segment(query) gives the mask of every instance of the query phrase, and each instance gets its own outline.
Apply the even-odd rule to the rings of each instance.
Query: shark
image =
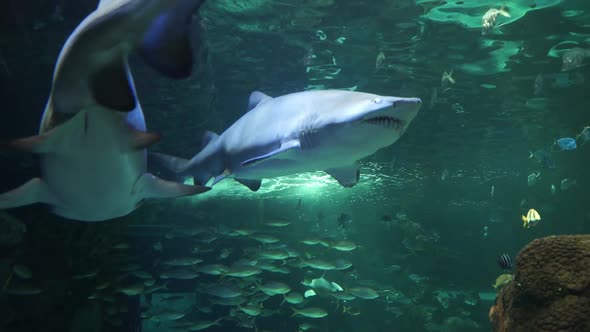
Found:
[[[377,151],[394,143],[401,137],[417,114],[423,102],[418,98],[406,98],[343,90],[307,90],[273,98],[257,90],[250,95],[247,112],[220,135],[210,132],[204,133],[202,150],[190,160],[161,153],[153,153],[154,158],[167,169],[181,176],[192,176],[195,184],[204,185],[213,178],[212,186],[226,178],[232,178],[256,192],[260,187],[262,179],[304,172],[323,170],[345,187],[352,187],[358,183],[360,177],[359,160],[371,155]]]
[[[30,180],[21,186],[0,195],[0,210],[38,203],[49,204],[53,213],[68,219],[89,222],[104,221],[124,216],[132,212],[146,199],[176,197],[199,194],[211,189],[203,186],[191,186],[163,180],[147,172],[147,148],[159,140],[159,135],[148,131],[127,59],[136,50],[147,64],[165,77],[180,79],[191,76],[196,48],[191,45],[191,28],[194,16],[204,0],[101,0],[96,9],[79,24],[66,41],[58,57],[54,70],[51,90],[42,116],[38,135],[1,143],[4,147],[24,150],[39,154],[42,176]]]

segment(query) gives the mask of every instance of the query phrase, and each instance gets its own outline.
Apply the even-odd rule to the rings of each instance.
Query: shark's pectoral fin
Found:
[[[99,70],[90,77],[90,90],[95,101],[99,104],[110,109],[123,112],[129,112],[135,109],[137,104],[135,94],[127,73],[127,65],[122,61],[110,64]]]
[[[249,167],[260,163],[266,160],[271,159],[292,159],[292,157],[288,154],[296,149],[300,148],[300,144],[299,140],[293,140],[284,143],[277,149],[265,154],[251,158],[242,162],[241,165],[243,167]]]
[[[50,142],[49,133],[44,134],[22,138],[0,143],[0,147],[4,149],[12,149],[21,150],[29,152],[41,153],[50,151]]]
[[[0,194],[0,209],[5,209],[18,207],[38,203],[42,203],[54,205],[57,205],[57,200],[44,181],[39,178],[33,178],[21,186],[6,193]]]
[[[258,191],[261,185],[262,180],[245,179],[241,179],[235,178],[236,181],[247,187],[252,191]]]
[[[355,163],[355,164],[349,166],[337,168],[327,169],[326,168],[325,172],[332,176],[335,179],[343,186],[348,188],[352,187],[357,184],[360,178],[360,172],[359,165]]]
[[[156,133],[152,132],[146,132],[132,129],[132,133],[131,148],[135,150],[139,150],[147,148],[154,144],[160,140],[160,135]]]
[[[187,196],[203,193],[210,190],[210,187],[185,185],[184,184],[163,180],[149,173],[146,173],[140,177],[133,188],[133,192],[139,199],[162,198],[169,198]]]
[[[228,169],[226,169],[223,173],[215,177],[214,176],[214,180],[211,185],[212,186],[213,186],[222,180],[228,177],[231,173],[232,172]]]
[[[69,145],[72,140],[73,133],[86,132],[88,128],[88,119],[87,112],[79,112],[71,117],[69,119],[55,127],[38,135],[13,140],[6,142],[0,142],[0,148],[5,148],[21,150],[36,153],[52,153],[59,152]]]
[[[255,92],[252,92],[249,98],[248,107],[248,111],[252,110],[254,108],[259,104],[267,100],[269,100],[273,98],[263,93],[258,91],[253,91]]]
[[[192,21],[192,17],[204,1],[202,0],[181,0],[176,6],[157,17],[144,35],[140,49],[140,53],[144,60],[157,71],[161,74],[171,78],[178,79],[185,78],[191,75],[194,59],[190,38],[190,24]]]

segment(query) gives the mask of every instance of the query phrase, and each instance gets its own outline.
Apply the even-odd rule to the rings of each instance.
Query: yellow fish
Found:
[[[497,278],[495,282],[492,286],[496,289],[500,289],[504,286],[510,282],[514,279],[514,276],[511,274],[502,274]]]
[[[522,215],[523,227],[525,228],[529,228],[532,226],[536,226],[541,219],[541,217],[539,213],[534,209],[530,209],[527,214],[526,216]]]

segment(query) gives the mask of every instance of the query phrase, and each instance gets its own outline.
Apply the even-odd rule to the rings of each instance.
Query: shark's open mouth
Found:
[[[363,121],[363,122],[375,125],[381,126],[387,128],[391,128],[396,129],[402,126],[402,120],[398,119],[398,118],[387,116],[377,116],[379,117],[370,118]]]

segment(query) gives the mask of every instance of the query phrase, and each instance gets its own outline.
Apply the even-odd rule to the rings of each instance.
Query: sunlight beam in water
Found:
[[[400,175],[394,169],[390,169],[386,163],[361,163],[361,177],[359,183],[352,188],[344,188],[329,175],[321,171],[304,173],[268,179],[263,179],[261,187],[257,192],[253,192],[239,183],[231,179],[226,179],[215,185],[213,189],[206,194],[192,197],[191,199],[196,201],[220,198],[227,199],[263,199],[267,198],[284,199],[303,197],[310,199],[341,199],[362,201],[363,200],[376,200],[375,195],[386,190],[402,186]],[[184,184],[192,184],[192,178],[188,178]]]

